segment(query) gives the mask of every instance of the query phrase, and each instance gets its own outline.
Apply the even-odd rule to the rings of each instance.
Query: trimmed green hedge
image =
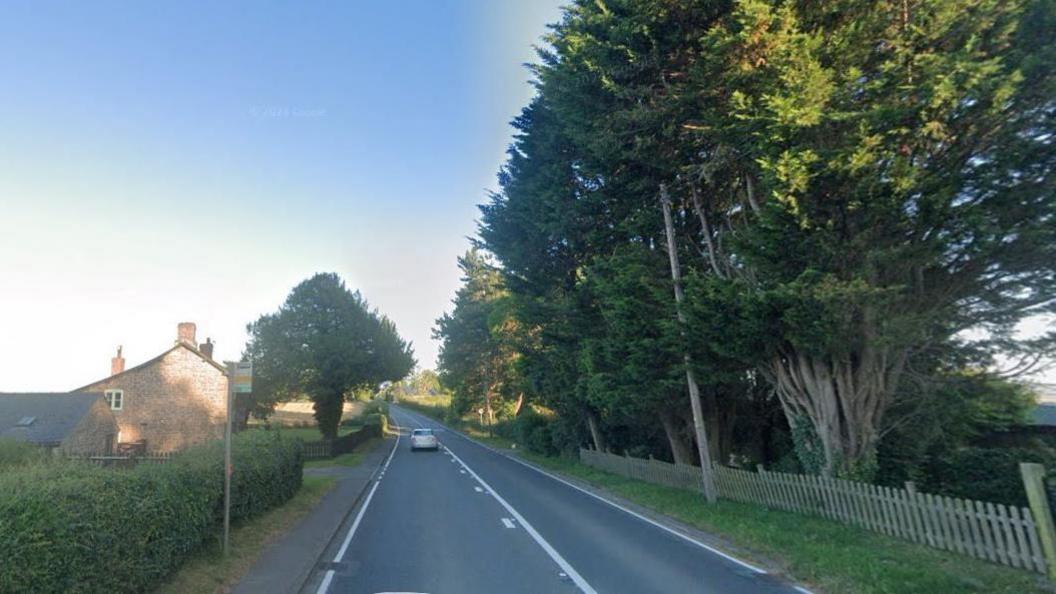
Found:
[[[1020,462],[1033,462],[1043,464],[1050,472],[1056,468],[1056,460],[1049,452],[1038,449],[1008,448],[972,448],[961,449],[945,455],[941,460],[934,461],[927,469],[926,478],[918,484],[918,488],[945,495],[1025,507],[1028,503],[1019,468]]]
[[[0,438],[0,470],[5,470],[19,466],[46,461],[48,457],[47,451],[30,443],[9,438]]]
[[[100,468],[73,461],[31,466],[0,476],[0,592],[141,592],[150,590],[182,564],[192,552],[217,533],[222,523],[223,483],[223,444],[216,442],[189,450],[164,465],[142,465],[128,470]],[[277,432],[251,432],[238,435],[233,442],[232,520],[248,519],[288,500],[300,488],[303,462],[300,441],[281,438]]]

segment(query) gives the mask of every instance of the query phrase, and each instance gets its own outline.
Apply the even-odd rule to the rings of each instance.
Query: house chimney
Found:
[[[112,358],[111,363],[111,375],[116,375],[123,372],[125,368],[125,360],[122,355],[122,346],[118,346],[116,356]]]
[[[193,347],[197,347],[196,338],[196,324],[192,322],[183,322],[178,324],[178,330],[177,343],[181,342]]]
[[[212,343],[211,338],[207,338],[206,342],[201,344],[199,348],[200,351],[206,358],[211,359],[213,358],[213,351],[214,343]]]

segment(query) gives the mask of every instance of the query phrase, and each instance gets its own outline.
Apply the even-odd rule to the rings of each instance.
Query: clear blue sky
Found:
[[[6,2],[0,23],[0,245],[0,390],[68,390],[106,375],[113,348],[122,343],[130,366],[172,345],[177,321],[197,321],[200,338],[213,337],[221,358],[236,358],[244,344],[244,324],[277,307],[293,284],[319,271],[336,271],[395,321],[403,335],[413,341],[421,365],[433,366],[437,347],[429,337],[433,321],[447,308],[459,281],[455,260],[475,230],[476,206],[493,186],[511,133],[508,122],[533,94],[523,63],[533,59],[532,47],[559,16],[558,2],[537,0],[377,1],[373,2]]]

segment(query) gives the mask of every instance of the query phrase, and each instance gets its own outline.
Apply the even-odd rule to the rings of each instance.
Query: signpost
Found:
[[[252,362],[227,362],[228,382],[228,387],[226,407],[225,449],[224,512],[223,552],[226,557],[229,552],[230,508],[230,496],[231,478],[233,470],[231,458],[232,414],[234,394],[247,393],[252,392]]]

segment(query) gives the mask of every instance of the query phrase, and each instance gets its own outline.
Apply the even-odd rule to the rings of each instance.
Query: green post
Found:
[[[1034,463],[1020,463],[1020,469],[1022,478],[1035,524],[1037,528],[1045,557],[1047,574],[1050,580],[1056,581],[1056,533],[1044,483],[1045,471],[1042,465]]]

